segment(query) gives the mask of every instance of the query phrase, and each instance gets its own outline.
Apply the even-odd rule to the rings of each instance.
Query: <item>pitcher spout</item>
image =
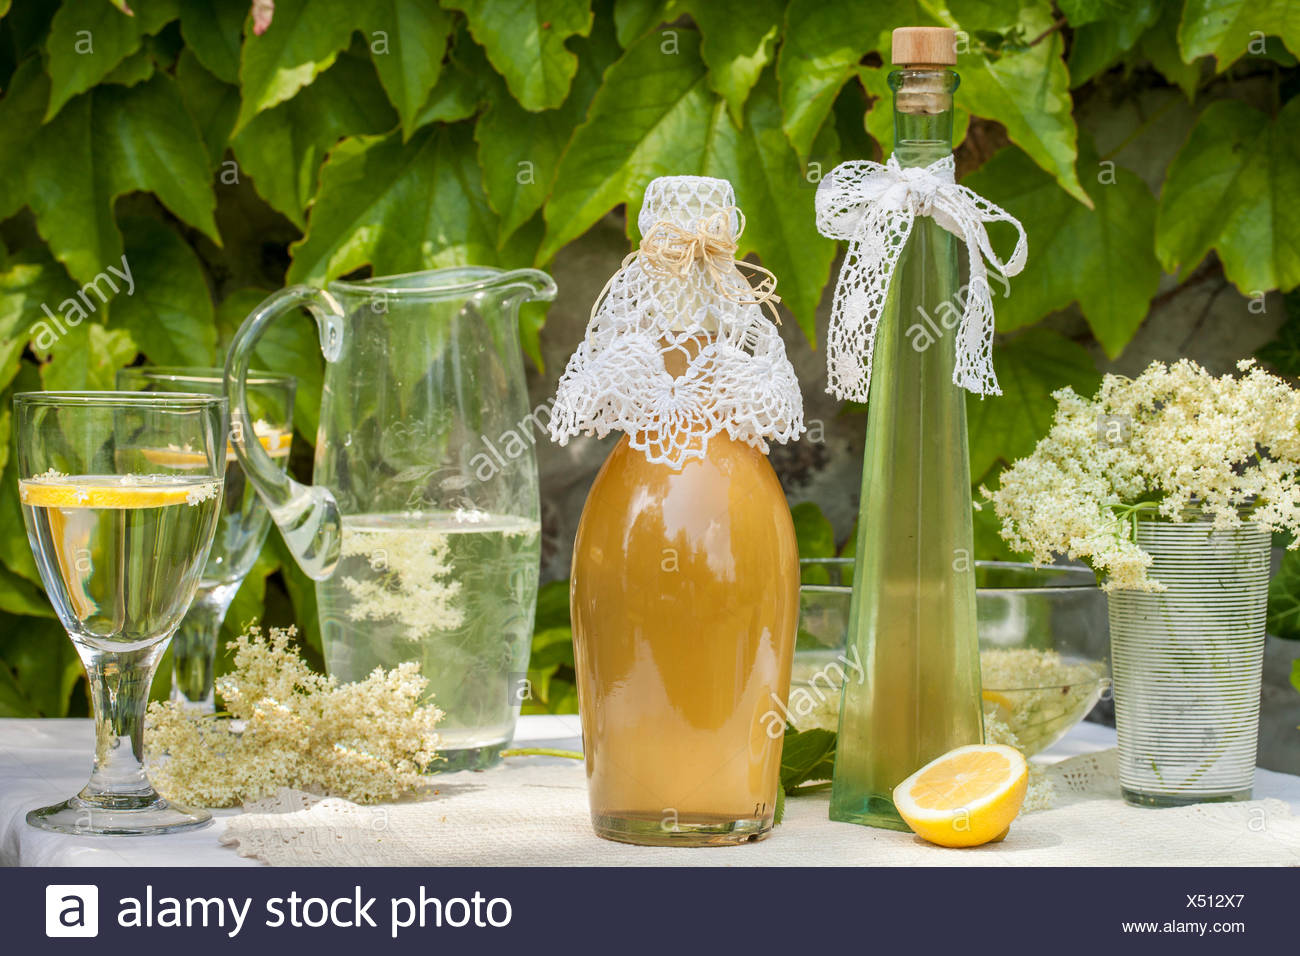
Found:
[[[557,293],[556,283],[550,275],[540,270],[529,268],[523,268],[501,273],[493,285],[504,291],[514,289],[518,290],[518,301],[553,301]]]

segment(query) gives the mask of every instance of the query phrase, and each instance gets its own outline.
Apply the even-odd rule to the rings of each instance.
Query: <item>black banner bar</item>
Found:
[[[747,947],[766,954],[835,951],[874,956],[904,946],[915,952],[1079,952],[1095,947],[1134,953],[1245,952],[1266,944],[1293,953],[1300,942],[1300,870],[1211,869],[648,869],[86,869],[0,870],[5,953],[61,951],[92,938],[112,952],[225,952],[285,954],[287,946],[356,953],[358,946],[427,953],[440,944],[471,944],[475,953],[695,953],[707,946]]]

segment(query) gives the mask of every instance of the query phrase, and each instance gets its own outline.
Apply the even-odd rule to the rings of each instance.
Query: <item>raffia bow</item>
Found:
[[[618,272],[612,276],[594,303],[591,314],[594,318],[602,302],[621,272],[638,259],[647,271],[684,280],[697,268],[702,268],[710,278],[721,296],[742,305],[766,306],[777,325],[782,324],[775,306],[782,300],[775,290],[777,282],[775,275],[763,266],[735,258],[739,238],[745,227],[744,214],[732,205],[700,220],[694,232],[666,220],[657,221],[645,232],[637,249],[625,257]],[[738,226],[733,234],[730,225],[732,215],[737,216]],[[756,285],[752,281],[752,276],[760,277]]]
[[[1001,394],[991,360],[994,317],[986,261],[1002,278],[1020,273],[1027,255],[1027,239],[1022,225],[1006,211],[955,182],[953,156],[949,155],[925,167],[902,167],[892,154],[885,165],[866,161],[847,162],[835,168],[819,185],[816,197],[817,228],[825,237],[850,241],[835,292],[828,341],[828,391],[843,399],[867,401],[875,337],[896,265],[917,216],[928,216],[965,243],[970,263],[970,276],[958,328],[953,383],[980,395]],[[994,253],[984,224],[999,221],[1011,223],[1019,234],[1012,256],[1005,263]]]

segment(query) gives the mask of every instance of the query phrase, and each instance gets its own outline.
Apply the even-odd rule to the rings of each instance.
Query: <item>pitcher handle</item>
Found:
[[[283,313],[305,306],[317,323],[322,353],[329,362],[338,358],[342,345],[344,312],[336,299],[327,291],[305,285],[293,285],[269,296],[246,318],[232,340],[225,368],[225,389],[230,405],[230,436],[232,447],[251,484],[265,503],[287,546],[304,572],[315,581],[330,578],[340,558],[341,520],[337,503],[330,490],[318,485],[303,485],[278,468],[255,435],[247,404],[246,380],[253,351],[266,327]]]

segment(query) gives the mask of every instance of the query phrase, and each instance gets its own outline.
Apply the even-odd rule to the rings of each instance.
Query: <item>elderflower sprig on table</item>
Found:
[[[424,769],[435,760],[439,740],[434,728],[443,713],[434,706],[419,704],[428,682],[418,674],[418,665],[410,661],[388,671],[378,668],[363,681],[345,684],[312,671],[290,644],[295,629],[271,629],[264,638],[258,627],[252,626],[233,643],[235,669],[216,683],[232,717],[244,721],[238,733],[229,720],[192,716],[172,702],[149,704],[146,741],[151,763],[151,779],[163,794],[180,802],[209,806],[232,806],[284,787],[322,792],[362,803],[392,799],[425,783]]]
[[[1058,404],[1052,427],[1033,452],[1004,471],[997,491],[980,488],[1002,521],[1002,537],[1018,550],[1033,552],[1035,563],[1048,563],[1058,554],[1089,562],[1107,589],[1161,591],[1161,584],[1147,575],[1152,559],[1134,541],[1135,522],[1142,517],[1181,522],[1197,511],[1221,529],[1239,526],[1244,518],[1270,531],[1290,534],[1294,549],[1300,536],[1300,392],[1247,360],[1237,363],[1241,375],[1215,377],[1190,359],[1169,365],[1154,361],[1136,380],[1107,374],[1094,398],[1083,398],[1067,387],[1052,393]]]

